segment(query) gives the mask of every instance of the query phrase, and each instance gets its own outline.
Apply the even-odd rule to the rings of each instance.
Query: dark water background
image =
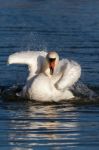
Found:
[[[20,84],[24,84],[26,80],[27,74],[27,68],[24,64],[23,66],[15,65],[7,66],[7,59],[9,55],[17,51],[28,50],[56,50],[59,54],[61,58],[66,57],[70,59],[74,59],[80,63],[82,67],[82,74],[81,79],[86,85],[90,85],[97,89],[99,86],[99,0],[22,0],[22,2],[18,0],[4,0],[6,1],[0,0],[0,86],[4,86],[7,87],[13,85]],[[62,104],[45,104],[22,101],[6,101],[0,98],[0,149],[3,150],[47,150],[60,150],[64,149],[75,150],[83,150],[87,149],[94,150],[99,150],[99,105],[80,105],[76,106],[72,104],[60,103]]]

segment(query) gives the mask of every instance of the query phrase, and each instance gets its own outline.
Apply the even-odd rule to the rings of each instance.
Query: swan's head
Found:
[[[58,64],[59,60],[59,55],[55,52],[48,52],[47,57],[46,55],[47,68],[49,70],[49,74],[52,75],[53,75],[54,71]]]

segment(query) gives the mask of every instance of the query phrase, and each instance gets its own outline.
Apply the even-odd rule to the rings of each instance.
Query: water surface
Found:
[[[91,86],[98,91],[99,83],[99,15],[99,2],[96,0],[76,1],[78,0],[49,0],[23,0],[22,2],[18,0],[13,0],[13,3],[9,0],[4,1],[0,0],[0,86],[6,87],[18,84],[24,84],[28,73],[27,70],[27,66],[23,65],[15,65],[7,66],[7,59],[9,55],[17,51],[28,50],[47,50],[45,51],[56,50],[59,54],[61,59],[64,57],[75,60],[82,65],[82,75],[80,80],[85,84]],[[58,104],[54,103],[50,104],[45,104],[26,101],[21,100],[19,101],[7,101],[0,97],[0,149],[5,150],[26,150],[30,150],[35,149],[39,150],[50,149],[54,150],[58,149],[62,150],[63,149],[83,150],[87,149],[94,150],[99,150],[99,109],[98,104],[94,105],[76,105],[68,103],[63,102]]]

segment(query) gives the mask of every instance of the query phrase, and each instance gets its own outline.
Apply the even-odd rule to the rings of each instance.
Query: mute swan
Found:
[[[55,101],[55,102],[63,100],[70,99],[74,98],[74,96],[70,89],[75,82],[80,78],[81,73],[81,69],[80,65],[76,62],[72,60],[70,61],[67,59],[65,59],[59,60],[59,55],[55,52],[47,52],[49,53],[42,51],[28,51],[26,52],[18,52],[13,54],[9,56],[8,61],[9,64],[27,64],[29,67],[29,75],[27,79],[26,85],[24,86],[22,91],[19,94],[20,96],[28,98],[33,100],[40,101]]]

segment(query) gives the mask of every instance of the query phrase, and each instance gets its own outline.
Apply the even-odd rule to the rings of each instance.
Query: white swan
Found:
[[[20,94],[21,94],[22,97],[26,97],[33,100],[42,101],[58,101],[75,98],[72,92],[70,90],[71,86],[80,78],[81,72],[81,68],[79,64],[74,61],[66,59],[59,60],[59,57],[57,53],[55,52],[47,52],[49,53],[42,51],[28,51],[26,52],[21,52],[15,53],[9,56],[8,61],[9,64],[27,64],[29,67],[29,76],[28,76],[26,84]]]

